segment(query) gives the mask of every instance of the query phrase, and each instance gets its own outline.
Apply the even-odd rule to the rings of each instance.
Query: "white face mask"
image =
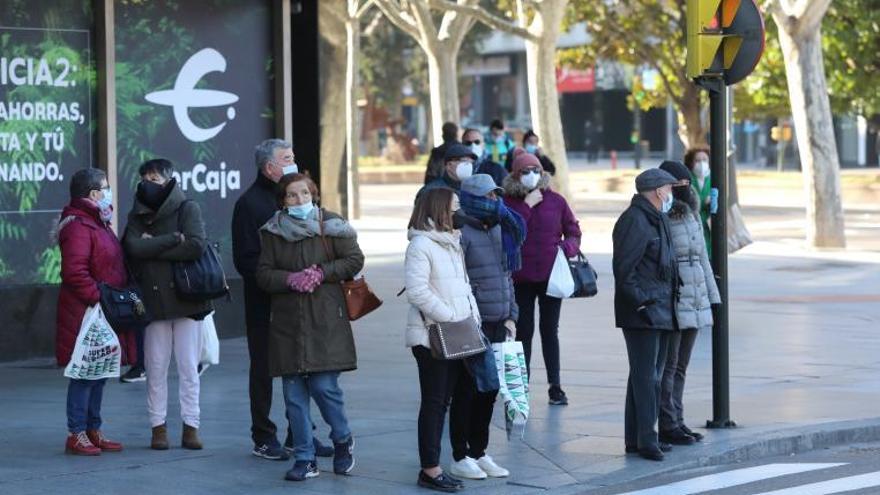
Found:
[[[697,163],[698,167],[698,175],[702,178],[709,177],[711,172],[709,162],[706,160],[702,160]]]
[[[285,166],[282,168],[283,174],[283,175],[294,174],[298,173],[298,167],[295,163],[292,165]]]
[[[473,172],[473,163],[468,161],[466,162],[459,162],[456,168],[456,175],[459,181],[463,181],[468,178],[472,176]]]
[[[523,173],[520,178],[520,182],[531,191],[536,188],[540,179],[540,174],[537,172],[530,172],[528,173]]]
[[[484,148],[482,144],[471,144],[470,147],[471,151],[476,155],[481,158],[482,157],[484,152]]]

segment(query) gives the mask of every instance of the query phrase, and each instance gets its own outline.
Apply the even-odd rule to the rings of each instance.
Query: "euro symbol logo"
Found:
[[[193,123],[188,114],[189,108],[204,108],[231,105],[239,100],[238,96],[229,92],[201,89],[195,89],[196,84],[206,75],[212,72],[226,72],[226,60],[217,50],[210,48],[205,48],[191,56],[183,65],[175,81],[174,88],[170,90],[155,91],[144,96],[148,102],[172,107],[175,120],[182,134],[192,142],[204,142],[214,137],[222,131],[228,121],[211,128],[202,128]],[[227,110],[227,116],[228,120],[234,119],[236,114],[234,107],[230,106]]]

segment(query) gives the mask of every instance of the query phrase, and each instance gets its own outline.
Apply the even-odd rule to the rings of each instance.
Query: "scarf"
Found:
[[[318,220],[318,214],[323,211],[319,208],[314,208],[306,219],[298,219],[291,216],[284,210],[277,211],[262,228],[262,229],[279,236],[290,242],[295,242],[321,235],[321,225]],[[355,238],[357,234],[350,224],[341,218],[324,219],[323,225],[324,235],[328,237],[349,238]]]
[[[522,265],[521,248],[526,236],[526,227],[524,219],[516,212],[507,208],[502,199],[492,200],[486,197],[473,195],[461,190],[459,194],[460,204],[465,213],[487,225],[493,226],[500,223],[502,235],[502,244],[507,260],[508,270],[512,272],[518,271]]]
[[[142,203],[150,209],[154,211],[158,211],[173,190],[177,182],[175,178],[171,178],[164,185],[160,185],[147,180],[143,180],[137,185],[136,198]]]

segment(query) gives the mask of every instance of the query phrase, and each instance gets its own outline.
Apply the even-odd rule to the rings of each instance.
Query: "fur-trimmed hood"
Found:
[[[511,174],[505,177],[502,183],[505,196],[516,198],[523,198],[530,193],[527,187],[523,185],[520,181]],[[543,191],[550,188],[551,175],[547,172],[543,170],[541,178],[538,183],[537,188]]]

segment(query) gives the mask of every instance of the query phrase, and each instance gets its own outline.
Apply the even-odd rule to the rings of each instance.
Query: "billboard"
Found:
[[[60,279],[60,253],[50,233],[68,199],[68,179],[76,169],[93,165],[95,144],[95,64],[92,50],[94,33],[90,1],[39,0],[28,3],[31,9],[18,9],[13,1],[0,3],[0,287],[26,284],[57,283]]]
[[[201,204],[209,238],[219,243],[227,274],[232,274],[230,224],[235,201],[257,176],[253,153],[255,144],[274,135],[274,93],[272,59],[271,4],[267,1],[203,0],[202,1],[121,2],[116,4],[116,63],[118,183],[120,223],[124,224],[133,203],[139,165],[150,158],[165,157],[175,164],[175,176],[186,195]]]

